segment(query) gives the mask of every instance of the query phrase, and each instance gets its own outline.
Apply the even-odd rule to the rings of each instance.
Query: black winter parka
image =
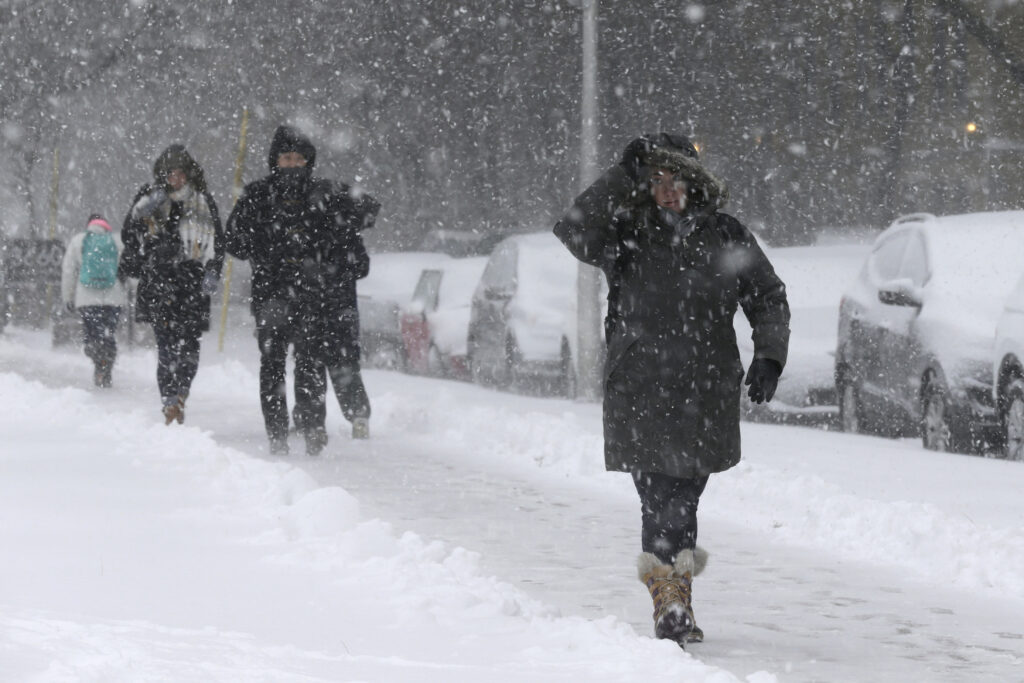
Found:
[[[278,189],[272,175],[247,185],[227,223],[227,251],[237,258],[250,261],[252,269],[252,311],[258,317],[262,308],[269,305],[284,310],[296,334],[323,339],[327,356],[350,357],[358,348],[358,322],[356,281],[369,273],[369,259],[360,231],[372,225],[380,205],[367,194],[355,196],[347,185],[310,177],[307,189],[300,198],[286,198]]]
[[[737,219],[717,211],[717,204],[692,202],[678,225],[666,224],[650,198],[637,200],[635,184],[620,166],[613,167],[576,199],[573,207],[554,228],[554,232],[579,260],[603,269],[609,284],[603,407],[606,469],[618,471],[656,472],[682,478],[693,478],[728,469],[740,461],[740,385],[743,374],[733,326],[734,313],[741,306],[753,329],[754,357],[772,359],[784,368],[787,355],[790,316],[784,286],[750,232]],[[690,197],[718,197],[725,190],[714,185],[717,181],[693,160],[689,171]]]
[[[131,209],[126,216],[121,233],[124,248],[119,265],[119,276],[138,279],[136,302],[136,320],[163,326],[185,337],[193,337],[210,328],[210,297],[202,292],[204,277],[209,273],[219,278],[224,259],[224,235],[216,203],[208,191],[196,191],[198,197],[206,203],[214,233],[214,256],[204,262],[187,258],[179,232],[179,225],[183,215],[183,203],[169,200],[169,210],[166,220],[156,217],[144,219],[134,218]],[[132,207],[154,190],[156,185],[146,184],[141,187],[132,201]]]

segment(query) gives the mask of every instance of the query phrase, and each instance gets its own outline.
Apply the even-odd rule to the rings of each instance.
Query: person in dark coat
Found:
[[[341,184],[313,176],[317,150],[307,137],[290,126],[278,127],[268,150],[269,175],[246,186],[227,223],[227,249],[234,257],[250,261],[252,268],[252,306],[261,356],[260,379],[261,408],[272,453],[288,453],[287,435],[289,424],[285,386],[285,367],[289,344],[295,348],[295,420],[304,435],[308,455],[319,454],[326,444],[325,417],[326,382],[329,377],[345,418],[352,422],[354,438],[368,438],[369,402],[360,372],[356,281],[369,273],[369,259],[360,232],[372,225],[380,206],[373,198]]]
[[[754,356],[746,377],[750,398],[759,404],[772,398],[787,357],[790,315],[784,285],[750,232],[737,219],[720,211],[728,196],[724,184],[703,167],[694,146],[686,137],[662,133],[638,137],[626,147],[621,163],[610,168],[575,200],[573,208],[555,225],[554,233],[580,261],[601,268],[609,284],[603,410],[606,469],[631,473],[641,501],[642,550],[637,571],[653,597],[656,636],[683,643],[703,640],[703,632],[696,626],[691,601],[691,581],[703,568],[707,556],[697,545],[697,506],[710,474],[729,469],[740,461],[740,392],[743,373],[732,319],[740,306],[753,328]]]
[[[211,296],[217,288],[224,259],[224,237],[216,203],[208,190],[202,169],[181,144],[173,144],[163,151],[154,164],[153,172],[154,182],[142,186],[134,198],[120,233],[124,246],[119,265],[120,276],[137,278],[136,321],[152,324],[158,351],[157,381],[162,400],[165,423],[183,423],[185,404],[198,369],[201,333],[209,329]]]

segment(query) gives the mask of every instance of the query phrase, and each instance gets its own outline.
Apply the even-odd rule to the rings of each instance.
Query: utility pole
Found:
[[[598,269],[580,262],[578,266],[577,285],[577,352],[576,365],[578,397],[583,400],[598,400],[601,394],[601,349],[602,345],[600,311],[600,273]],[[597,92],[596,83],[597,61],[597,29],[598,0],[583,0],[582,45],[583,54],[582,63],[581,134],[579,172],[579,191],[586,189],[597,176]]]

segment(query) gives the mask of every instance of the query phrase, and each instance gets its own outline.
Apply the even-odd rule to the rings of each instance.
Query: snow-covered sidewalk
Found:
[[[1024,467],[1014,463],[924,452],[912,441],[891,441],[778,426],[744,425],[745,462],[713,479],[701,507],[702,540],[714,555],[696,587],[696,615],[710,638],[690,654],[650,638],[650,604],[632,566],[638,540],[638,507],[628,478],[602,471],[598,406],[506,395],[467,385],[379,372],[366,373],[375,409],[370,442],[351,442],[335,405],[328,411],[332,441],[322,459],[266,457],[257,400],[254,341],[243,332],[219,355],[207,345],[185,426],[163,427],[155,394],[152,350],[123,354],[111,392],[90,389],[88,362],[74,350],[49,350],[45,334],[14,329],[0,339],[0,428],[6,436],[0,463],[0,540],[10,561],[0,571],[0,680],[495,680],[747,680],[1022,681],[1024,589],[1018,568],[1024,565]]]
[[[198,427],[166,428],[148,406],[116,389],[106,394],[75,388],[51,388],[6,371],[0,374],[0,432],[5,436],[0,466],[0,545],[5,551],[0,573],[0,681],[560,681],[573,680],[624,681],[668,675],[674,680],[729,681],[735,678],[684,655],[674,645],[645,638],[619,620],[564,617],[516,588],[479,572],[475,554],[431,541],[361,515],[359,502],[340,487],[322,486],[290,462],[267,462],[223,446]]]

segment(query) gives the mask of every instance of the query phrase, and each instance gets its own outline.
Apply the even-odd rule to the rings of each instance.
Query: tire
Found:
[[[840,427],[844,433],[865,433],[865,426],[857,388],[853,383],[842,383],[839,388],[838,395]]]
[[[521,357],[517,345],[513,337],[510,335],[506,337],[505,350],[505,360],[502,375],[498,384],[499,388],[509,390],[516,390],[521,385],[520,370]]]
[[[1005,409],[1002,416],[1005,439],[1003,453],[1005,458],[1009,460],[1024,461],[1024,380],[1016,379],[1009,383],[1005,396]]]
[[[467,360],[467,364],[469,368],[470,377],[470,381],[475,384],[482,386],[489,386],[492,384],[490,376],[486,373],[481,363],[476,358],[475,354],[470,354]]]
[[[926,380],[926,385],[922,395],[921,424],[921,435],[924,448],[935,451],[946,452],[953,450],[953,435],[948,421],[949,407],[948,392],[938,381],[931,377]]]
[[[577,380],[576,369],[568,342],[563,339],[561,357],[560,394],[569,399],[575,399],[577,395]]]
[[[365,361],[368,366],[373,368],[397,371],[405,371],[405,360],[401,347],[394,343],[389,341],[382,341],[369,353]]]
[[[439,351],[435,345],[431,344],[428,350],[427,363],[427,372],[428,376],[440,378],[447,378],[449,374],[447,366],[445,364]]]

